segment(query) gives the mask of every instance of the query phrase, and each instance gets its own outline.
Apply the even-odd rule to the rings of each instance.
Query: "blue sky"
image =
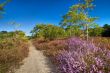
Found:
[[[76,0],[13,0],[13,1],[9,3],[9,4],[5,6],[5,14],[3,14],[3,18],[1,19],[0,20],[0,30],[4,30],[11,31],[15,30],[13,26],[8,23],[15,21],[15,22],[20,24],[23,26],[18,27],[17,30],[23,30],[27,35],[31,34],[29,32],[31,31],[36,24],[41,23],[48,23],[58,25],[60,22],[62,18],[62,16],[68,12],[70,6],[73,5]],[[107,23],[110,24],[110,0],[95,0],[94,4],[96,4],[96,6],[94,10],[90,13],[91,15],[92,16],[96,16],[100,18],[96,21],[101,27],[102,25]],[[4,0],[0,0],[0,2],[6,1]]]

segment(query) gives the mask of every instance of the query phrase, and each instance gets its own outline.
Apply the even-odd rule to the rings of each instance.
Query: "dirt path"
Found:
[[[45,57],[41,51],[36,50],[34,46],[30,43],[29,54],[29,55],[25,60],[24,58],[23,63],[25,64],[21,65],[20,69],[15,70],[15,73],[57,73],[53,71],[56,69],[53,69],[54,67],[48,59],[48,58]]]

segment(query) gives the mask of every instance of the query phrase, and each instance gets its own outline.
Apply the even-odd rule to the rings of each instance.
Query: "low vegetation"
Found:
[[[57,61],[59,64],[59,68],[61,72],[62,73],[77,73],[75,72],[80,73],[92,73],[90,72],[95,73],[106,73],[110,72],[110,57],[109,53],[110,55],[110,50],[106,48],[101,48],[94,45],[94,43],[89,43],[86,41],[81,40],[78,38],[70,38],[72,39],[68,39],[67,42],[67,46],[68,50],[65,50],[61,52],[62,53],[55,57]]]
[[[110,44],[109,39],[110,41],[110,39],[98,37],[91,38],[92,41],[90,42],[88,42],[82,39],[78,38],[61,39],[57,40],[49,41],[35,39],[34,38],[33,43],[36,47],[36,49],[44,51],[44,54],[48,57],[50,58],[53,63],[54,64],[58,66],[58,69],[60,73],[73,73],[78,72],[78,73],[82,72],[82,73],[84,72],[89,73],[87,72],[91,72],[95,73],[93,72],[100,73],[98,72],[106,73],[110,72],[110,68],[109,70],[110,64],[109,66],[110,60],[109,62],[110,58],[109,56],[110,52],[109,45],[108,46],[105,44]]]
[[[66,47],[65,40],[63,39],[50,41],[46,41],[42,39],[43,40],[39,39],[35,39],[34,38],[33,43],[35,46],[37,50],[41,50],[44,51],[46,56],[51,57],[52,57],[58,54],[59,53],[61,53],[59,52],[66,48],[63,47]]]
[[[110,38],[108,37],[92,37],[91,36],[90,41],[96,45],[98,47],[102,48],[106,48],[110,50]]]
[[[0,32],[0,73],[5,73],[9,71],[12,71],[13,68],[17,67],[20,63],[28,54],[28,41],[26,37],[25,36],[24,32],[20,31],[12,32],[1,31],[3,32]]]

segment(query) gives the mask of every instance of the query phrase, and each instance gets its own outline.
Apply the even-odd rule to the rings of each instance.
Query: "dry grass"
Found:
[[[60,40],[47,41],[40,39],[35,39],[34,41],[33,39],[33,43],[38,50],[40,50],[44,51],[44,54],[49,57],[51,57],[56,56],[59,52],[60,54],[60,51],[65,49],[66,45],[65,42],[66,41],[62,39]]]
[[[0,73],[5,73],[9,71],[10,70],[12,70],[10,69],[18,65],[28,54],[28,45],[27,41],[23,41],[25,40],[18,38],[20,39],[16,38],[17,39],[13,38],[5,38],[7,39],[2,39],[0,42]]]
[[[42,39],[35,39],[34,38],[33,43],[38,50],[40,50],[44,51],[47,56],[55,56],[56,55],[66,48],[66,49],[69,49],[67,48],[66,47],[67,44],[65,43],[66,39],[62,39],[50,41],[46,41]],[[110,38],[100,37],[92,37],[88,40],[93,43],[97,46],[97,47],[110,49]]]
[[[97,47],[103,48],[110,49],[110,38],[102,37],[92,37],[91,39],[90,37],[90,42],[94,43]]]

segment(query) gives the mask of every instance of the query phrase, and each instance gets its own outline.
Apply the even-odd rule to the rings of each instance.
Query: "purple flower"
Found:
[[[62,54],[59,54],[56,58],[59,62],[59,68],[61,72],[62,73],[101,73],[110,72],[110,51],[106,49],[104,49],[97,47],[92,43],[89,42],[89,43],[78,38],[70,38],[72,39],[68,39],[67,42],[67,46],[68,50],[65,50],[60,53]]]

